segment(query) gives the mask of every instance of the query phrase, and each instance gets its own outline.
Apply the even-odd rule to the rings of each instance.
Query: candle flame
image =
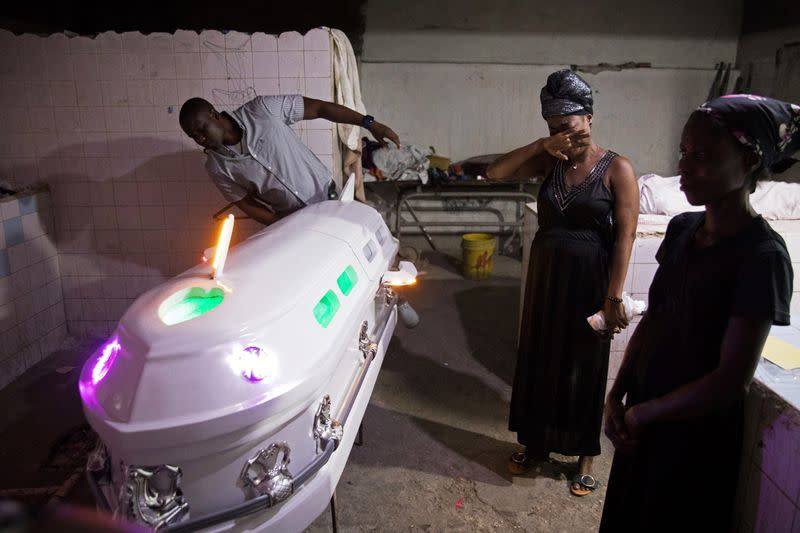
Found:
[[[223,223],[217,243],[212,264],[213,273],[212,278],[215,279],[221,276],[227,256],[229,246],[232,235],[234,223],[234,214],[229,214]]]

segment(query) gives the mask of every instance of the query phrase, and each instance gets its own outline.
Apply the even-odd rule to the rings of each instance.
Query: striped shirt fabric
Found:
[[[229,202],[236,202],[250,195],[267,204],[280,215],[286,215],[306,205],[328,200],[328,188],[332,180],[331,172],[298,137],[290,125],[303,119],[304,111],[303,96],[299,95],[259,96],[228,114],[244,130],[244,141],[241,152],[224,146],[219,150],[206,149],[206,168],[214,183]]]

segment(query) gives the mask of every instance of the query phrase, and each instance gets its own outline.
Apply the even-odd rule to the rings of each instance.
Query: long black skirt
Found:
[[[714,414],[689,420],[655,423],[645,429],[639,440],[639,446],[631,453],[615,453],[609,478],[600,529],[600,533],[697,531],[712,533],[729,533],[733,529],[734,505],[738,482],[744,423],[744,398]],[[634,393],[629,392],[627,406],[641,403]]]
[[[509,430],[517,432],[518,441],[534,453],[554,452],[571,456],[600,454],[600,435],[608,369],[610,343],[597,335],[588,324],[586,318],[601,309],[607,292],[609,275],[609,254],[595,232],[558,229],[537,235],[533,243],[527,276],[519,347],[511,400]]]

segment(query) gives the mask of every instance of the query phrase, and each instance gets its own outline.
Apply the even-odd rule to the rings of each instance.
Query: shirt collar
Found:
[[[223,145],[220,150],[207,149],[203,150],[207,153],[210,152],[232,159],[240,158],[248,154],[241,154],[234,150],[224,145]],[[245,146],[247,145],[246,140],[246,129],[243,122],[237,115],[235,111],[231,113],[222,110],[222,114],[226,115],[235,121],[242,130],[242,134],[245,141]]]

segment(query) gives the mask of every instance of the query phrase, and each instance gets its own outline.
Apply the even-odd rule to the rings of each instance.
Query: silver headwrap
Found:
[[[569,69],[565,69],[552,73],[548,77],[546,86],[542,88],[540,97],[542,109],[542,116],[546,118],[554,116],[593,114],[593,100],[591,86],[576,73]]]

